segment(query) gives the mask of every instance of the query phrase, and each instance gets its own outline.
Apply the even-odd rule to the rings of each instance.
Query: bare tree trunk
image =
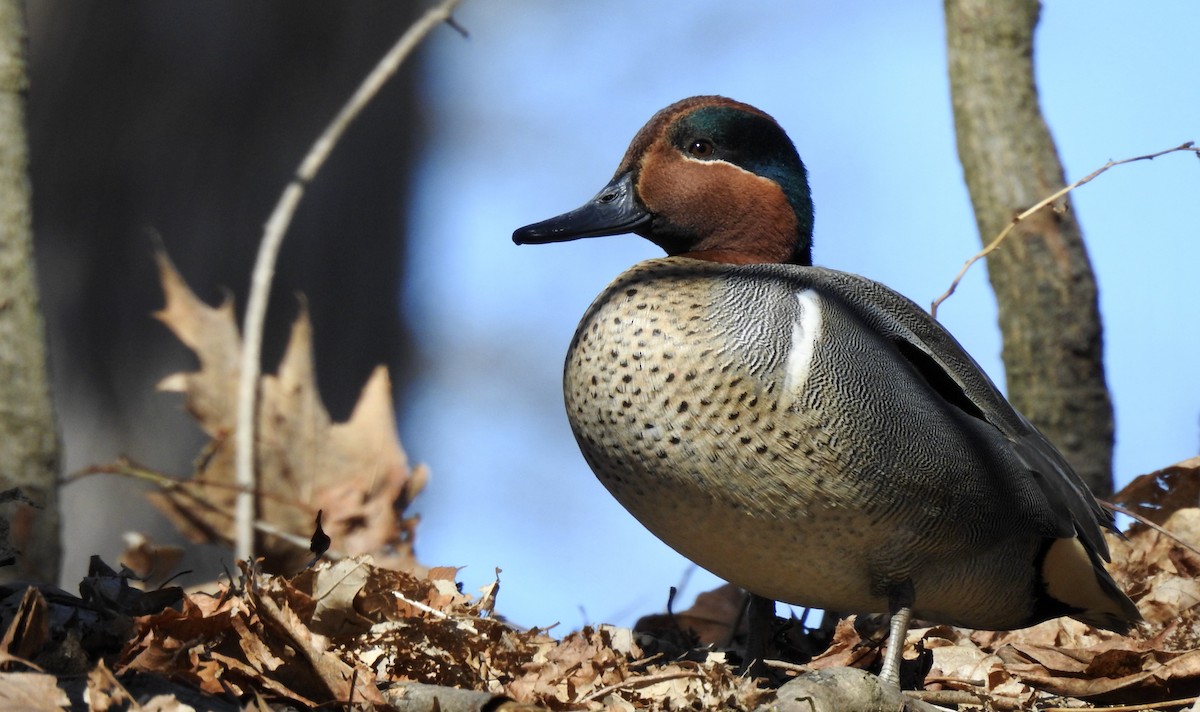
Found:
[[[25,55],[25,17],[20,0],[0,0],[0,488],[18,487],[43,508],[38,511],[20,503],[3,513],[11,526],[11,543],[22,553],[15,567],[0,569],[0,580],[33,579],[56,583],[60,564],[59,518],[57,508],[59,444],[48,387],[45,346],[33,258],[27,145],[25,126],[25,93],[27,86]]]
[[[1113,415],[1102,364],[1103,346],[1096,285],[1080,229],[1068,201],[1062,202],[1063,211],[1045,209],[1021,224],[998,251],[988,258],[988,271],[998,302],[1009,397],[1013,404],[1054,442],[1096,494],[1107,494],[1112,488]],[[958,150],[983,243],[990,241],[1018,212],[1066,185],[1054,142],[1040,110],[1033,72],[1033,36],[1040,10],[1038,0],[945,0],[949,74]]]

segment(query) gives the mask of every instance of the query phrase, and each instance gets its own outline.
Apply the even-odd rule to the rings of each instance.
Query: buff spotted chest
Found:
[[[893,613],[892,640],[902,640],[910,616],[974,628],[1012,629],[1065,615],[1121,633],[1141,617],[1102,566],[1109,553],[1100,530],[1114,525],[1058,451],[1010,405],[960,345],[916,304],[875,281],[811,265],[812,207],[805,168],[787,134],[768,114],[720,96],[687,98],[658,112],[636,135],[611,182],[589,202],[572,212],[514,231],[516,244],[545,243],[633,232],[664,248],[668,256],[639,263],[615,279],[587,309],[568,351],[564,377],[566,411],[583,456],[610,493],[654,534],[691,560],[755,594],[789,603],[847,611]],[[892,645],[881,675],[896,684],[901,645]]]

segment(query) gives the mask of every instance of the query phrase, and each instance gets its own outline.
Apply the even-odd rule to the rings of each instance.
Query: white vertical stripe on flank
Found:
[[[792,335],[785,367],[784,398],[794,399],[801,394],[809,377],[817,340],[820,336],[822,321],[818,294],[813,290],[806,289],[795,294],[800,309],[800,313],[792,326]]]

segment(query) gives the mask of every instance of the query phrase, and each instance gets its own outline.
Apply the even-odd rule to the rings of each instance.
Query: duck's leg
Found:
[[[749,592],[747,604],[747,637],[744,667],[751,675],[764,675],[766,671],[765,660],[771,639],[774,623],[776,601]]]
[[[908,607],[902,607],[892,615],[890,625],[887,651],[879,677],[886,683],[899,689],[899,670],[907,632],[912,616],[912,609]]]

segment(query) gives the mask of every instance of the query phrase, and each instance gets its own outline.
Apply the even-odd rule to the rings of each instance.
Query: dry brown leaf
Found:
[[[156,545],[149,537],[139,532],[126,532],[123,536],[125,549],[117,563],[130,568],[146,585],[155,585],[164,581],[174,574],[184,552],[182,547],[170,545]]]
[[[1175,511],[1184,507],[1195,507],[1200,498],[1200,457],[1194,457],[1159,470],[1137,477],[1111,498],[1113,502],[1121,505],[1157,524],[1162,524]],[[1130,528],[1134,533],[1145,527],[1139,523]]]
[[[726,584],[714,590],[700,593],[691,607],[684,611],[676,613],[656,614],[643,617],[636,622],[635,629],[661,639],[677,641],[686,647],[697,645],[718,645],[727,644],[736,632],[745,632],[745,622],[741,613],[745,605],[746,594],[739,588],[731,584]],[[740,631],[734,631],[734,626],[740,622]]]
[[[313,578],[312,598],[316,604],[311,622],[314,629],[324,635],[347,635],[369,630],[372,621],[355,611],[354,601],[364,587],[372,569],[357,559],[344,559],[318,571]]]
[[[153,697],[141,704],[138,712],[195,712],[195,708],[181,702],[173,695],[161,694]]]
[[[428,473],[422,468],[411,468],[397,438],[388,372],[380,366],[369,379],[348,422],[333,423],[320,400],[315,382],[311,348],[311,325],[304,310],[295,322],[278,374],[261,378],[256,462],[260,517],[274,527],[307,540],[317,511],[324,510],[324,529],[333,540],[333,549],[343,555],[372,554],[380,566],[410,570],[417,567],[411,548],[415,519],[401,519],[401,514],[423,487]],[[230,300],[212,308],[195,297],[163,253],[157,257],[167,305],[155,315],[198,355],[200,370],[168,376],[159,383],[160,390],[184,393],[188,410],[212,440],[198,464],[194,478],[153,494],[150,498],[190,539],[228,544],[234,497],[234,447],[230,435],[236,426],[235,403],[241,344]],[[307,551],[279,537],[262,537],[257,550],[265,555],[264,567],[269,571],[296,572],[308,559]]]
[[[495,606],[500,587],[500,582],[499,577],[501,570],[498,566],[495,570],[495,580],[491,583],[487,584],[479,589],[480,594],[479,599],[479,609],[483,615],[491,615],[494,611]]]
[[[381,706],[385,701],[376,686],[374,675],[365,668],[352,666],[340,658],[330,650],[330,640],[324,636],[313,633],[287,605],[278,605],[271,596],[262,596],[258,602],[265,619],[284,630],[294,645],[306,659],[320,681],[329,692],[331,700],[351,707],[365,703]]]
[[[0,709],[9,710],[21,710],[25,712],[59,712],[70,708],[70,700],[66,692],[58,687],[58,682],[55,676],[46,674],[36,673],[13,672],[0,674]]]
[[[90,712],[106,712],[111,709],[124,710],[128,705],[136,708],[137,702],[119,682],[101,659],[88,675],[86,698]]]
[[[321,703],[314,699],[309,699],[295,689],[283,683],[271,676],[265,675],[241,658],[228,656],[216,651],[209,654],[212,663],[206,666],[207,672],[203,677],[207,681],[217,682],[224,679],[230,688],[240,694],[245,694],[247,690],[253,690],[268,695],[297,703],[311,709],[319,707]],[[205,692],[217,693],[206,687]]]
[[[932,654],[932,666],[926,678],[927,682],[965,681],[973,683],[977,681],[990,681],[994,671],[1004,664],[1000,658],[981,649],[961,630],[948,626],[937,626],[924,631],[920,636],[921,645]]]
[[[15,614],[0,640],[0,652],[18,659],[31,660],[39,654],[49,639],[50,633],[47,602],[36,587],[30,586],[25,590]]]
[[[484,602],[459,593],[453,568],[434,569],[425,577],[379,568],[363,560],[321,563],[290,580],[242,568],[242,580],[235,586],[225,585],[217,596],[194,594],[186,597],[182,611],[166,611],[138,619],[135,639],[121,655],[118,671],[158,672],[209,691],[264,696],[267,700],[307,706],[337,703],[384,704],[377,687],[405,681],[479,692],[473,699],[496,701],[503,697],[516,701],[510,709],[601,710],[752,709],[765,694],[752,679],[738,676],[722,654],[710,654],[701,660],[648,662],[630,630],[610,627],[586,628],[557,641],[537,630],[520,631],[484,613]],[[338,626],[327,636],[323,628],[336,619],[357,621],[355,626]]]
[[[245,614],[239,599],[232,597],[216,598],[199,594],[185,596],[181,612],[171,609],[136,619],[136,634],[121,654],[119,670],[130,670],[184,677],[205,691],[218,692],[222,689],[216,678],[207,676],[203,667],[199,665],[199,656],[208,642],[222,640],[232,628],[232,617]]]
[[[831,644],[825,651],[808,662],[805,667],[811,671],[830,667],[846,667],[867,668],[879,657],[878,648],[865,644],[855,628],[856,616],[850,616],[837,623]]]

